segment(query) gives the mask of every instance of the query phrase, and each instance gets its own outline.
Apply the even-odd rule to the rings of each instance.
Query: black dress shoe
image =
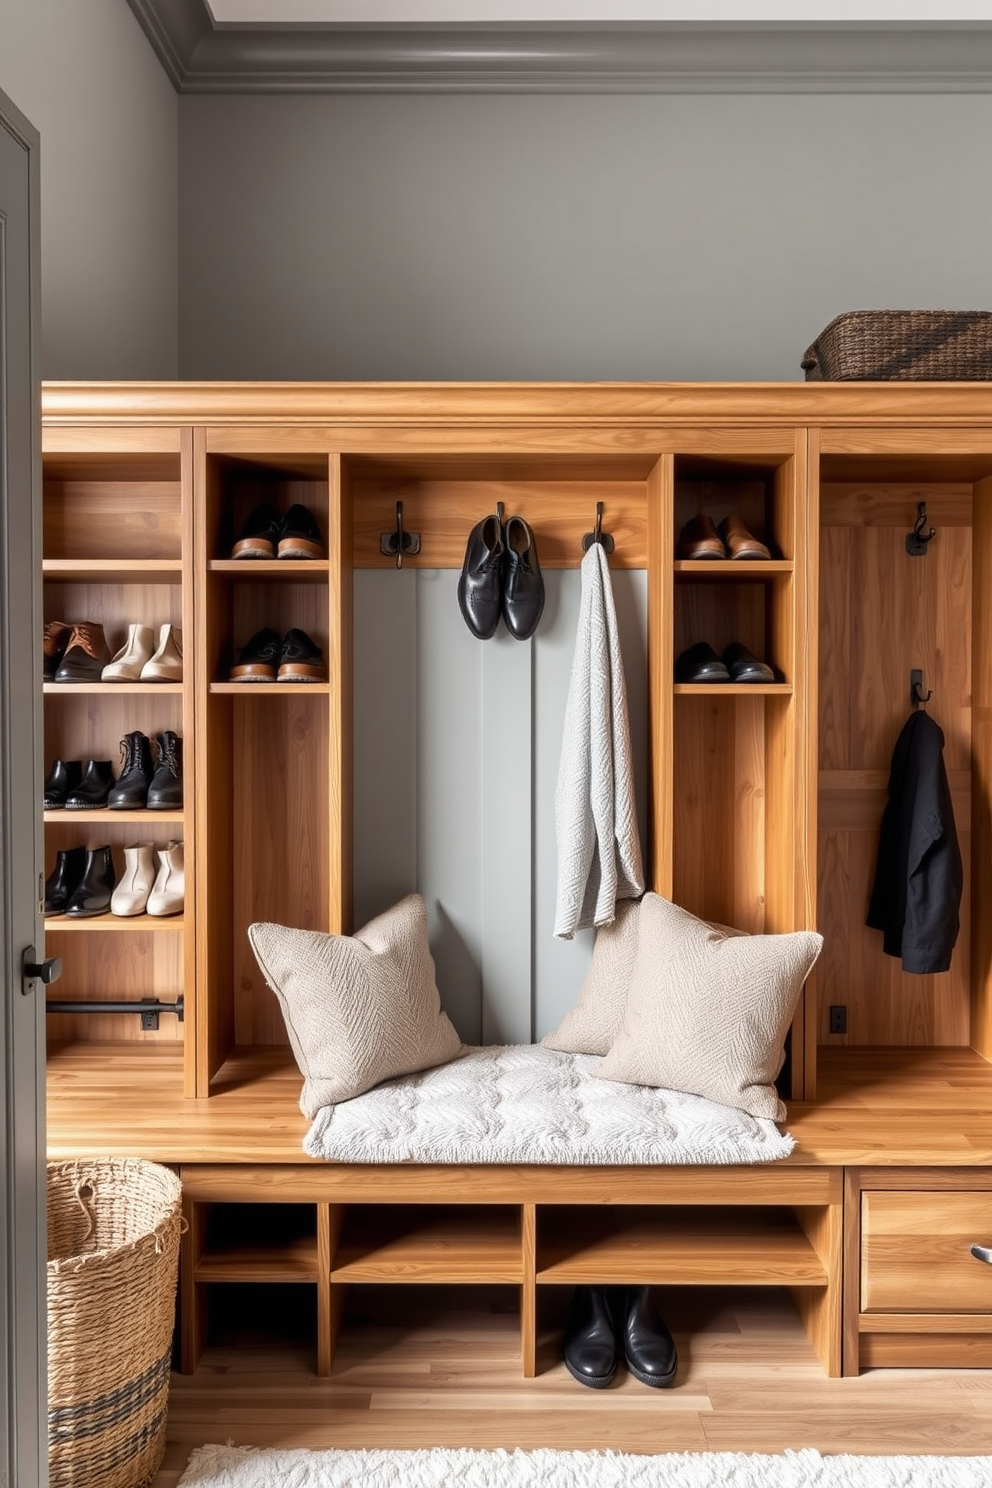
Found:
[[[65,803],[67,810],[89,809],[105,807],[108,802],[108,797],[114,783],[114,778],[111,762],[90,760],[87,764],[79,785],[68,794]]]
[[[44,809],[51,810],[64,808],[68,794],[80,785],[82,774],[82,761],[64,761],[60,759],[54,762],[44,784]]]
[[[326,555],[317,523],[309,509],[300,504],[293,504],[283,518],[279,528],[277,555],[280,559],[321,559]]]
[[[180,808],[183,803],[182,770],[182,740],[174,731],[166,730],[157,736],[159,751],[158,763],[147,790],[147,808],[160,810]]]
[[[81,845],[73,848],[57,851],[55,867],[51,875],[46,879],[44,895],[44,912],[46,916],[60,915],[64,913],[70,897],[82,879],[86,863],[87,849]]]
[[[708,642],[702,641],[696,643],[681,654],[676,661],[675,674],[677,682],[726,682],[730,680],[730,671]]]
[[[109,791],[107,803],[111,809],[140,809],[146,806],[149,786],[153,773],[150,741],[141,731],[132,731],[121,742],[121,771],[116,782]]]
[[[741,642],[732,642],[723,651],[723,661],[729,672],[730,680],[736,683],[755,683],[774,682],[776,678],[772,667],[755,657],[751,651]]]
[[[233,545],[231,557],[237,559],[270,559],[275,557],[279,539],[280,523],[278,512],[270,503],[261,503],[252,510],[245,522],[240,536]]]
[[[94,622],[79,622],[74,625],[54,674],[54,682],[92,683],[101,681],[103,669],[111,660],[111,653],[101,624]]]
[[[478,639],[487,640],[494,635],[498,625],[502,607],[504,546],[502,526],[496,515],[490,515],[474,527],[470,533],[458,585],[458,601],[461,612],[469,628]]]
[[[70,895],[65,910],[66,916],[72,918],[91,917],[109,911],[116,878],[110,846],[85,849],[86,856],[82,877],[75,889]]]
[[[281,639],[278,633],[270,628],[265,628],[255,633],[239,653],[238,660],[231,670],[230,677],[232,681],[275,681],[281,646]]]
[[[628,1290],[623,1338],[624,1354],[628,1370],[641,1383],[657,1388],[665,1387],[673,1383],[677,1372],[677,1352],[673,1338],[658,1309],[654,1289],[650,1286],[632,1286]]]
[[[283,682],[321,683],[327,681],[328,675],[321,648],[317,646],[305,631],[294,627],[287,634],[280,647],[277,680]]]
[[[610,1384],[617,1370],[620,1348],[606,1287],[582,1285],[577,1287],[573,1295],[566,1331],[564,1357],[567,1370],[577,1381],[592,1388],[604,1388]]]
[[[545,591],[534,536],[526,522],[518,516],[512,516],[504,526],[504,556],[502,613],[509,633],[519,640],[529,639],[536,630],[545,604]]]

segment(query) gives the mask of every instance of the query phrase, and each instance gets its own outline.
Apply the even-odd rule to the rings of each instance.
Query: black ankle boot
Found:
[[[113,784],[114,780],[111,762],[90,760],[87,764],[79,785],[69,792],[65,804],[67,810],[96,808],[106,806],[109,792]]]
[[[64,915],[69,898],[81,881],[86,864],[87,852],[86,847],[79,846],[57,852],[54,870],[45,882],[44,911],[46,916]]]
[[[158,764],[147,791],[147,805],[149,809],[179,809],[183,803],[182,772],[182,740],[175,732],[167,730],[157,736],[159,751]]]
[[[120,745],[121,773],[109,793],[107,805],[113,809],[144,809],[153,772],[150,740],[141,731],[134,731],[125,736]]]
[[[67,796],[80,785],[82,776],[82,761],[65,761],[57,758],[53,764],[44,784],[44,810],[60,809],[65,807]]]
[[[109,911],[112,894],[116,881],[110,846],[101,847],[84,849],[86,855],[83,875],[68,900],[65,911],[67,917],[90,917]]]
[[[627,1292],[626,1315],[623,1333],[624,1352],[628,1371],[641,1383],[657,1388],[671,1385],[675,1380],[677,1369],[677,1352],[673,1338],[660,1313],[655,1289],[647,1285],[629,1287]]]
[[[574,1291],[566,1331],[564,1358],[569,1373],[579,1382],[593,1388],[603,1388],[609,1385],[616,1373],[620,1351],[615,1322],[607,1288],[600,1286],[580,1285]]]

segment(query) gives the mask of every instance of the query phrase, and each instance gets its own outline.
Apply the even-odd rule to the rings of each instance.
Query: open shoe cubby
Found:
[[[911,1169],[925,1229],[929,1194],[961,1192],[961,1225],[975,1217],[970,1185],[985,1182],[992,1096],[992,840],[992,403],[986,385],[158,385],[53,385],[44,392],[44,616],[101,620],[114,642],[132,619],[183,626],[186,674],[175,687],[45,687],[45,753],[109,757],[128,728],[182,732],[187,795],[180,820],[45,819],[46,869],[77,826],[121,848],[133,833],[186,838],[187,907],[179,923],[47,929],[67,970],[53,997],[185,996],[185,1022],[163,1017],[156,1033],[127,1017],[51,1017],[50,1139],[58,1155],[121,1149],[181,1166],[190,1221],[182,1270],[184,1359],[196,1359],[206,1292],[255,1268],[259,1280],[306,1274],[315,1290],[318,1368],[328,1371],[345,1288],[380,1285],[390,1265],[446,1286],[468,1276],[517,1289],[524,1370],[535,1369],[538,1297],[586,1278],[696,1279],[787,1286],[825,1369],[966,1358],[988,1322],[947,1309],[929,1320],[874,1306],[898,1270],[878,1225],[903,1223],[904,1207],[862,1197]],[[637,665],[645,718],[648,885],[701,916],[759,933],[819,928],[826,947],[795,1011],[784,1087],[797,1153],[773,1170],[652,1171],[343,1169],[304,1158],[298,1081],[277,1006],[254,965],[245,931],[255,918],[344,933],[356,928],[355,840],[387,861],[395,843],[384,814],[371,837],[355,819],[356,698],[384,679],[353,675],[375,588],[397,564],[380,546],[397,523],[422,540],[403,568],[453,587],[471,527],[499,506],[533,526],[552,593],[561,569],[577,569],[600,502],[618,589],[635,575],[646,614]],[[920,668],[940,725],[966,874],[961,933],[949,973],[910,978],[863,924],[892,747],[909,710],[909,671]],[[237,650],[261,626],[305,628],[326,652],[326,684],[233,684],[228,675]],[[328,548],[322,560],[233,561],[230,549],[253,505],[313,510]],[[743,641],[776,668],[768,686],[676,684],[675,657],[694,640]],[[718,521],[736,511],[773,552],[771,560],[692,562],[674,558],[679,530],[698,511]],[[393,739],[387,794],[417,780],[406,735]],[[922,558],[905,551],[921,502],[938,534]],[[848,1032],[831,1032],[830,1008],[844,1008]],[[871,1291],[857,1292],[863,1259],[871,1269]],[[417,864],[415,800],[407,848]],[[536,671],[525,686],[532,699],[548,675]]]

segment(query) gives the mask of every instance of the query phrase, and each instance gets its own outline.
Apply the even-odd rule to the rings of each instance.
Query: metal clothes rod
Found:
[[[181,994],[173,1004],[155,999],[104,1001],[47,1001],[46,1012],[50,1014],[137,1014],[141,1016],[143,1030],[158,1030],[160,1013],[174,1013],[181,1024],[184,1016],[184,1000]]]

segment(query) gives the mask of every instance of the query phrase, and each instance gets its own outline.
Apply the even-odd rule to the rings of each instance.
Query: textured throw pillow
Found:
[[[558,1028],[542,1040],[543,1046],[563,1052],[605,1055],[619,1034],[623,1023],[638,944],[638,917],[641,900],[625,900],[618,902],[614,922],[597,930],[590,967],[578,1002],[567,1014]]]
[[[371,921],[352,937],[289,928],[268,922],[249,926],[249,940],[266,982],[279,999],[293,1051],[305,1080],[299,1106],[311,1120],[321,1107],[354,1098],[388,1078],[443,1064],[458,1056],[462,1046],[453,1025],[442,1010],[427,935],[427,910],[420,895],[411,895]]]
[[[787,1113],[773,1085],[784,1059],[784,1041],[804,982],[822,948],[822,937],[814,932],[771,935],[728,935],[657,895],[649,892],[642,901],[638,922],[638,944],[624,1022],[618,1038],[595,1072],[599,1078],[666,1088],[699,1095],[757,1116],[782,1121]]]

